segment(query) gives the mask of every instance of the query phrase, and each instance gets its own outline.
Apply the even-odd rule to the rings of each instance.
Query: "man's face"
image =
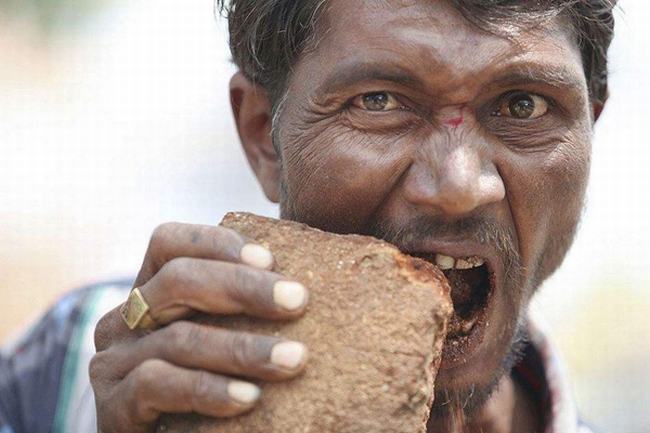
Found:
[[[580,53],[564,20],[557,19],[507,39],[478,30],[445,1],[419,1],[331,0],[320,27],[316,48],[303,56],[292,73],[275,136],[283,166],[282,216],[335,232],[372,234],[394,243],[404,251],[459,269],[447,269],[456,311],[437,383],[439,404],[445,396],[484,398],[505,369],[528,303],[537,286],[560,264],[571,242],[580,215],[589,167],[592,120]]]

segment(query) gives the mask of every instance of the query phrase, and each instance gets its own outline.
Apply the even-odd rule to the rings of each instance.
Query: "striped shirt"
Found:
[[[96,433],[96,419],[94,398],[88,375],[89,362],[94,353],[93,334],[98,320],[107,312],[125,300],[131,287],[131,281],[118,281],[91,286],[74,291],[64,297],[23,335],[0,351],[0,433]],[[564,368],[553,346],[543,332],[531,321],[529,328],[529,340],[522,359],[513,370],[512,375],[536,398],[541,413],[545,414],[545,433],[593,433],[591,429],[580,421],[571,395]]]

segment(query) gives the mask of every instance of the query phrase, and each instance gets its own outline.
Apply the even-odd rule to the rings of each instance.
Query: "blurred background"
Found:
[[[229,61],[225,23],[214,17],[212,0],[0,0],[0,295],[0,344],[12,337],[69,289],[103,279],[135,275],[154,227],[169,220],[214,224],[229,210],[244,210],[274,216],[278,210],[264,199],[240,151],[229,109],[227,86],[233,68]],[[567,361],[581,413],[604,432],[650,433],[650,295],[648,274],[650,234],[649,172],[650,149],[643,135],[648,124],[650,58],[645,27],[650,17],[650,2],[621,0],[616,38],[611,50],[611,98],[596,133],[589,199],[579,235],[563,267],[548,281],[533,305],[536,314],[544,317]]]

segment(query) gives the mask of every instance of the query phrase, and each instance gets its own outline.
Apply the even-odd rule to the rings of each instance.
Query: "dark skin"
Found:
[[[287,95],[276,123],[275,147],[271,136],[272,114],[266,92],[238,73],[231,79],[231,99],[242,146],[268,198],[281,204],[282,217],[341,233],[368,233],[389,239],[407,252],[435,252],[457,257],[478,254],[488,259],[496,277],[484,338],[462,361],[445,359],[437,380],[437,401],[443,395],[470,396],[469,389],[486,396],[455,431],[506,433],[540,431],[543,426],[531,398],[502,369],[530,299],[539,284],[559,266],[571,242],[581,212],[589,168],[593,122],[603,105],[590,103],[578,48],[561,17],[509,40],[477,30],[446,2],[332,0],[320,24],[318,45],[299,60],[289,80]],[[299,319],[308,300],[289,310],[278,303],[275,289],[283,277],[269,270],[272,264],[245,252],[246,240],[234,232],[218,227],[166,224],[155,232],[137,281],[161,328],[152,332],[128,331],[116,309],[103,318],[96,331],[97,354],[90,365],[100,432],[152,432],[161,413],[192,411],[215,417],[233,416],[252,409],[256,399],[241,403],[228,392],[233,375],[263,381],[290,380],[306,366],[306,354],[290,367],[274,364],[273,349],[282,339],[205,328],[183,320],[196,311],[218,314],[243,313],[258,317]],[[506,268],[504,255],[490,241],[479,244],[459,228],[470,219],[476,227],[490,223],[509,241],[515,272]],[[451,431],[449,413],[434,409],[428,431]],[[427,232],[403,233],[414,220],[427,225]],[[399,237],[385,227],[401,229]]]

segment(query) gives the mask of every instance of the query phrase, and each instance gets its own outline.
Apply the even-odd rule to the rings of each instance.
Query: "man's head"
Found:
[[[231,80],[231,97],[241,141],[253,168],[269,199],[280,201],[282,216],[335,232],[358,232],[383,238],[409,252],[442,264],[452,284],[456,312],[437,384],[439,404],[449,395],[466,401],[469,406],[479,406],[511,364],[529,300],[540,283],[558,267],[570,246],[580,217],[589,170],[592,128],[607,98],[607,51],[613,32],[612,0],[483,1],[471,0],[283,0],[233,0],[227,5],[233,56],[241,71]]]

